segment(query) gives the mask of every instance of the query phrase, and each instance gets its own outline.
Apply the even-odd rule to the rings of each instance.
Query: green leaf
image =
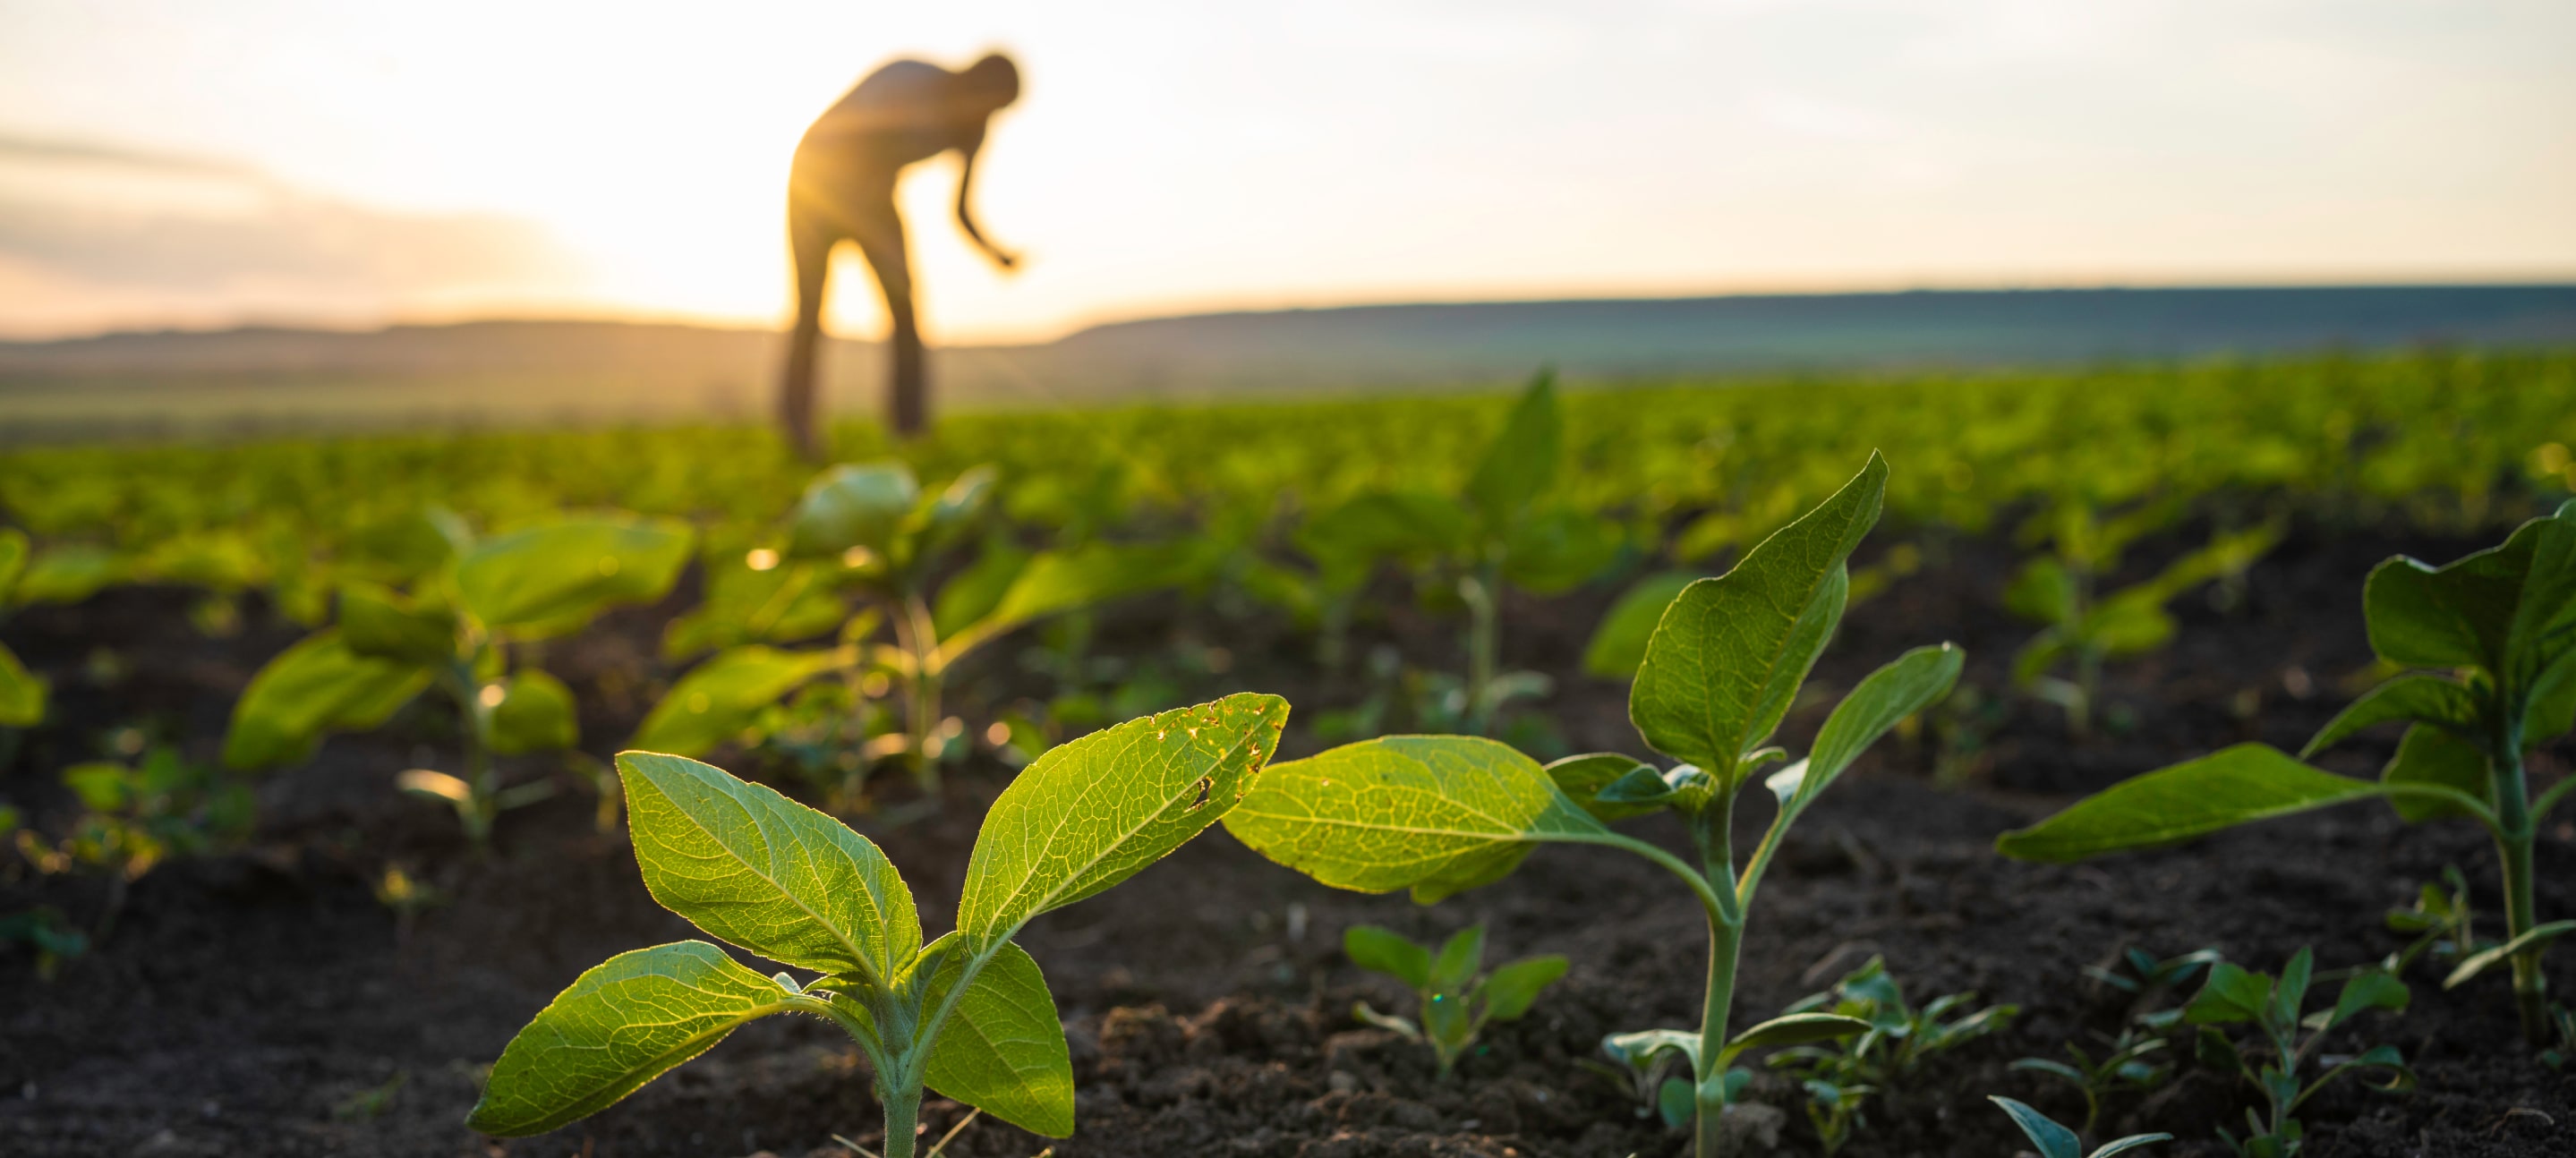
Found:
[[[1346,927],[1343,939],[1345,955],[1358,967],[1397,978],[1416,991],[1430,989],[1432,958],[1429,949],[1380,926],[1361,924]]]
[[[608,1107],[669,1070],[703,1052],[746,1021],[799,1007],[797,997],[704,942],[686,941],[622,953],[582,974],[513,1038],[495,1065],[466,1125],[489,1136],[518,1137],[544,1133]]]
[[[1505,528],[1517,513],[1553,484],[1561,456],[1562,416],[1554,391],[1553,371],[1541,371],[1519,397],[1502,431],[1488,448],[1465,487],[1465,496],[1490,528]]]
[[[0,607],[8,607],[13,587],[25,569],[31,550],[31,541],[24,531],[14,527],[0,527]]]
[[[1542,955],[1512,962],[1493,970],[1481,987],[1485,1002],[1485,1015],[1492,1021],[1512,1021],[1524,1016],[1541,992],[1563,976],[1569,967],[1568,959],[1558,955]]]
[[[1997,840],[1997,851],[2019,859],[2066,862],[2111,852],[2170,843],[2254,821],[2383,794],[2382,786],[2316,770],[2265,744],[2240,744],[2192,761],[2138,776],[2091,796],[2036,825],[2004,834]]]
[[[1091,543],[1065,552],[1044,552],[1030,558],[989,613],[940,644],[943,658],[950,659],[997,635],[1033,620],[1179,583],[1196,556],[1191,543],[1177,542],[1146,545]]]
[[[2522,745],[2525,755],[2550,741],[2576,730],[2576,651],[2571,651],[2548,666],[2532,684],[2530,701],[2523,723]]]
[[[364,656],[422,664],[444,664],[455,660],[458,651],[457,620],[452,608],[414,601],[380,585],[360,582],[347,585],[340,591],[338,627],[349,649]]]
[[[614,603],[651,602],[666,593],[689,558],[693,532],[684,524],[669,520],[589,518],[537,526],[493,539],[467,553],[458,564],[455,583],[464,608],[487,626],[530,638],[576,629],[599,611]]]
[[[4,645],[0,645],[0,727],[32,728],[44,719],[49,687],[45,680],[29,671],[16,654]]]
[[[889,553],[896,532],[913,512],[920,498],[918,483],[910,469],[897,461],[862,465],[840,464],[811,480],[793,514],[789,555],[805,559],[839,558],[852,548],[864,548],[881,556]]]
[[[541,669],[527,668],[513,674],[505,685],[504,697],[492,710],[491,751],[505,755],[568,749],[578,744],[578,725],[573,695],[559,680]]]
[[[1480,970],[1484,953],[1484,930],[1481,924],[1469,926],[1452,935],[1443,945],[1432,964],[1429,989],[1438,992],[1461,992]]]
[[[2406,557],[2392,558],[2373,570],[2365,587],[2365,611],[2373,648],[2391,662],[2416,667],[2480,667],[2511,682],[2529,681],[2576,640],[2563,630],[2576,621],[2576,521],[2552,517],[2523,523],[2503,544],[2436,568]]]
[[[706,764],[676,756],[630,751],[617,756],[630,818],[632,842],[643,880],[656,901],[720,939],[781,963],[829,974],[857,972],[879,984],[889,983],[921,947],[919,922],[909,889],[878,847],[834,819]]]
[[[234,709],[224,748],[224,763],[234,769],[253,769],[301,761],[326,731],[363,729],[377,726],[426,687],[433,673],[423,665],[360,656],[348,648],[334,629],[308,636],[274,658],[255,675]]]
[[[2026,1104],[2008,1097],[1989,1095],[1989,1099],[2003,1109],[2036,1147],[2040,1158],[2083,1158],[2080,1139],[2074,1131],[2058,1123]]]
[[[2563,920],[2537,925],[2502,944],[2491,947],[2463,959],[2445,979],[2443,985],[2446,990],[2454,988],[2496,965],[2528,949],[2546,946],[2558,939],[2576,931],[2576,920]]]
[[[933,605],[933,627],[941,638],[949,637],[992,614],[1030,563],[1034,554],[996,534],[987,541],[973,563],[943,583]]]
[[[2378,968],[2364,968],[2345,982],[2338,995],[2336,1006],[2327,1023],[2329,1028],[2340,1025],[2361,1012],[2373,1009],[2401,1012],[2407,1008],[2412,995],[2404,983],[2386,970]]]
[[[720,653],[683,676],[653,708],[628,744],[631,748],[696,757],[734,738],[751,725],[758,712],[809,680],[838,666],[842,656],[831,650],[790,651],[749,644]]]
[[[1661,803],[1627,804],[1600,801],[1596,795],[1612,784],[1641,769],[1652,775],[1656,770],[1634,758],[1614,753],[1593,753],[1566,757],[1545,765],[1544,769],[1559,791],[1597,819],[1607,823],[1659,811]]]
[[[2185,1021],[2198,1026],[2260,1020],[2274,995],[2275,983],[2269,976],[2248,971],[2227,961],[2212,963],[2209,976],[2203,987],[2184,1008]]]
[[[1539,841],[1597,839],[1608,831],[1558,791],[1538,762],[1501,742],[1466,736],[1396,736],[1345,745],[1310,758],[1273,765],[1224,823],[1234,836],[1263,855],[1338,888],[1375,893],[1413,887],[1416,901],[1427,903],[1507,874]]]
[[[1639,580],[1611,606],[1587,645],[1582,662],[1586,673],[1606,679],[1632,679],[1645,656],[1648,642],[1665,611],[1683,589],[1700,577],[1694,572],[1677,570],[1656,573]]]
[[[2070,625],[2076,616],[2077,592],[2074,576],[2057,559],[2044,556],[2029,560],[2006,590],[2005,603],[2008,610],[2023,618],[2047,625]]]
[[[1844,1038],[1868,1032],[1872,1027],[1870,1022],[1858,1018],[1828,1013],[1802,1013],[1783,1016],[1750,1027],[1726,1043],[1721,1052],[1717,1064],[1724,1067],[1736,1056],[1750,1049],[1765,1048]]]
[[[2273,990],[2271,1014],[2274,1024],[2286,1026],[2299,1024],[2314,971],[2312,947],[2302,946],[2287,963]]]
[[[1656,1094],[1657,1114],[1669,1130],[1684,1129],[1696,1116],[1695,1090],[1690,1082],[1679,1077],[1670,1077],[1661,1082]]]
[[[2410,727],[2380,777],[2383,785],[2413,784],[2451,787],[2481,801],[2487,798],[2490,786],[2487,757],[2478,745],[2440,726],[2420,723]],[[2406,795],[2390,796],[2389,803],[2401,817],[2409,822],[2474,814],[2453,800]]]
[[[2169,1133],[2157,1132],[2125,1136],[2106,1143],[2092,1152],[2089,1158],[2108,1158],[2132,1149],[2172,1140],[2174,1136]]]
[[[1608,807],[1650,809],[1663,807],[1681,797],[1681,788],[1662,771],[1641,764],[1597,791],[1587,810],[1597,814],[1599,809]],[[1675,770],[1687,769],[1692,766],[1682,765]]]
[[[1846,770],[1853,760],[1900,721],[1938,702],[1950,692],[1963,668],[1964,651],[1945,643],[1912,649],[1869,675],[1838,704],[1818,733],[1794,797],[1785,806],[1792,810],[1802,809]]]
[[[1701,1038],[1697,1033],[1672,1029],[1656,1029],[1607,1035],[1602,1042],[1603,1051],[1609,1056],[1634,1070],[1642,1072],[1651,1065],[1655,1056],[1663,1051],[1672,1050],[1682,1055],[1694,1073],[1698,1069]]]
[[[956,927],[984,941],[1007,939],[1030,918],[1104,891],[1163,857],[1238,806],[1275,750],[1289,707],[1277,696],[1246,693],[1131,721],[1052,748],[1023,770],[987,811],[964,881]]]
[[[1559,509],[1523,515],[1513,519],[1505,536],[1502,575],[1513,586],[1542,595],[1562,594],[1586,582],[1616,559],[1624,539],[1619,526],[1587,512]]]
[[[2163,648],[2178,630],[2178,624],[2162,607],[2162,593],[2141,587],[2117,593],[2101,601],[2085,617],[2074,634],[2105,656],[2114,657],[2144,654]]]
[[[2332,718],[2298,754],[2302,760],[2364,729],[2379,723],[2404,720],[2443,725],[2467,733],[2477,728],[2478,707],[2468,688],[2452,677],[2427,673],[2412,673],[2379,684]]]
[[[48,602],[69,604],[83,601],[100,589],[123,580],[129,569],[127,562],[111,549],[89,544],[71,543],[52,546],[37,552],[20,575],[12,593],[13,602],[21,605]]]
[[[1825,503],[1763,541],[1726,575],[1690,584],[1666,612],[1653,635],[1630,695],[1630,718],[1654,749],[1707,770],[1732,792],[1742,755],[1759,746],[1777,726],[1840,616],[1848,583],[1844,561],[1878,516],[1888,470],[1884,459],[1873,453],[1865,470]]]
[[[1068,1045],[1058,1013],[1037,963],[1015,943],[1004,942],[976,975],[936,1034],[923,1080],[932,1090],[1034,1133],[1055,1138],[1068,1137],[1074,1130],[1074,1090]],[[961,945],[948,951],[932,946],[941,964],[926,989],[926,1006],[935,1009],[944,1001],[969,957]]]

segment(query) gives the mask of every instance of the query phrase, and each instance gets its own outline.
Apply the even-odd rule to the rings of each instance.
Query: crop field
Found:
[[[819,469],[753,426],[666,426],[34,446],[0,454],[0,1154],[1280,1158],[1978,1154],[2529,1155],[2576,1152],[2576,939],[2576,608],[2576,352],[2437,350],[2396,355],[1620,386],[1534,380],[1521,392],[962,413],[910,444],[849,424]]]

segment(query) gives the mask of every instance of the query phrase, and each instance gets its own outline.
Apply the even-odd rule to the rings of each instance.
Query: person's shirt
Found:
[[[897,167],[981,142],[986,112],[959,99],[960,75],[926,62],[899,59],[872,72],[815,121],[799,144],[799,153],[823,147],[837,153],[862,152],[881,165]]]

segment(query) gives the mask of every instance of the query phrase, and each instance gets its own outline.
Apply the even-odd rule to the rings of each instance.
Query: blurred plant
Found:
[[[1998,851],[2027,860],[2070,861],[2121,850],[2166,844],[2261,819],[2367,798],[2385,798],[2405,821],[2468,816],[2487,828],[2500,854],[2507,929],[2505,943],[2464,956],[2443,982],[2450,989],[2508,961],[2527,1043],[2537,1050],[2546,1043],[2546,987],[2540,959],[2554,940],[2576,930],[2576,920],[2537,922],[2532,855],[2540,823],[2576,786],[2569,776],[2534,798],[2527,782],[2523,758],[2541,743],[2576,729],[2576,500],[2553,515],[2524,523],[2501,545],[2436,568],[2400,555],[2375,566],[2364,586],[2365,616],[2373,649],[2389,664],[2422,669],[2381,683],[2326,724],[2301,752],[2303,758],[2377,724],[2402,721],[2411,725],[2376,783],[2330,774],[2263,744],[2243,744],[2122,782],[2033,826],[1999,836]]]
[[[2184,1009],[2184,1019],[2199,1028],[2196,1053],[2201,1064],[2221,1074],[2244,1078],[2259,1091],[2265,1110],[2247,1109],[2248,1135],[2241,1140],[2222,1127],[2218,1134],[2240,1158],[2282,1158],[2299,1152],[2305,1131],[2293,1113],[2313,1095],[2343,1075],[2365,1071],[2385,1072],[2392,1076],[2373,1088],[2393,1092],[2411,1089],[2415,1080],[2396,1047],[2379,1044],[2354,1055],[2328,1055],[2317,1052],[2327,1036],[2359,1014],[2372,1009],[2404,1011],[2411,995],[2403,982],[2376,966],[2352,971],[2330,1008],[2306,1012],[2313,956],[2304,946],[2293,956],[2278,979],[2222,962],[2213,963],[2207,983]],[[2242,1044],[2234,1043],[2217,1027],[2233,1024],[2251,1025],[2256,1036]],[[2325,1071],[2308,1081],[2304,1074],[2312,1061]]]
[[[1976,994],[1964,991],[1935,998],[1920,1009],[1911,1008],[1881,957],[1875,956],[1829,988],[1790,1004],[1783,1015],[1827,1014],[1859,1020],[1870,1026],[1865,1032],[1826,1044],[1794,1046],[1771,1055],[1767,1063],[1797,1075],[1809,1096],[1807,1113],[1829,1155],[1838,1151],[1861,1124],[1867,1097],[1904,1084],[1923,1060],[2004,1028],[2019,1011],[2015,1005],[1997,1005],[1951,1017],[1951,1013],[1975,1002]]]
[[[1378,1012],[1363,1000],[1354,1004],[1356,1019],[1432,1047],[1439,1076],[1446,1078],[1488,1022],[1517,1020],[1525,1014],[1540,992],[1563,975],[1568,963],[1563,956],[1547,955],[1521,959],[1483,972],[1484,928],[1472,925],[1449,938],[1436,953],[1378,925],[1352,925],[1344,931],[1344,949],[1352,964],[1402,980],[1416,995],[1419,1021]]]
[[[2423,882],[2415,902],[2407,908],[2390,908],[2383,919],[2389,931],[2414,935],[2414,940],[2382,961],[2381,968],[2402,978],[2415,961],[2429,953],[2435,960],[2455,962],[2468,958],[2485,946],[2473,937],[2473,913],[2466,879],[2456,865],[2445,865],[2442,884]]]
[[[201,854],[229,847],[248,837],[255,820],[255,802],[246,786],[228,781],[220,771],[185,761],[175,747],[160,744],[143,751],[137,764],[98,760],[64,768],[60,778],[82,807],[59,838],[49,838],[35,827],[15,827],[14,842],[22,858],[39,873],[93,875],[106,883],[106,898],[87,940],[102,943],[111,933],[132,885],[172,856]],[[121,733],[140,739],[139,730]]]
[[[834,467],[813,480],[787,524],[784,550],[756,547],[744,556],[749,570],[787,572],[782,582],[799,591],[854,592],[871,605],[843,618],[835,648],[790,650],[750,642],[727,648],[687,674],[658,702],[629,744],[640,749],[696,756],[747,733],[757,736],[763,711],[816,678],[837,675],[845,688],[839,702],[856,715],[825,729],[831,762],[844,773],[842,797],[852,805],[874,761],[907,753],[926,800],[935,801],[940,767],[963,736],[963,723],[942,714],[947,675],[962,658],[1014,629],[1049,616],[1178,583],[1198,561],[1197,548],[1186,542],[1140,545],[1095,542],[1060,551],[1030,553],[997,532],[984,534],[979,551],[952,573],[947,565],[986,523],[996,475],[989,467],[966,471],[938,495],[924,495],[907,465],[884,462]],[[893,691],[905,707],[901,733],[871,731],[863,706]],[[893,645],[868,643],[881,624],[892,626]]]
[[[14,652],[0,643],[0,731],[33,727],[44,719],[48,693],[46,680],[28,670]],[[29,537],[17,528],[0,528],[0,615],[14,605],[20,577],[26,571],[31,549]],[[4,740],[10,747],[0,749],[0,769],[5,769],[14,751],[14,733]]]
[[[449,903],[450,898],[445,891],[413,875],[405,866],[398,864],[387,864],[371,887],[371,892],[378,903],[396,915],[397,942],[407,942],[421,914]]]
[[[2107,1158],[2131,1149],[2173,1139],[2171,1134],[2161,1133],[2131,1135],[2110,1141],[2087,1154],[2082,1148],[2080,1133],[2090,1131],[2089,1125],[2082,1132],[2070,1130],[2025,1104],[2007,1097],[1989,1095],[1989,1099],[2005,1111],[2033,1144],[2040,1158]]]
[[[1637,1116],[1657,1116],[1669,1131],[1688,1130],[1698,1111],[1691,1073],[1695,1043],[1681,1030],[1650,1030],[1606,1035],[1601,1049],[1615,1064],[1605,1065],[1585,1059],[1577,1064],[1611,1079],[1638,1099]],[[1729,1064],[1719,1078],[1723,1105],[1735,1105],[1754,1076],[1750,1070]]]
[[[86,955],[91,943],[89,936],[80,930],[57,907],[41,905],[33,908],[0,916],[0,945],[26,944],[35,955],[35,969],[39,981],[50,982],[55,978],[62,962]]]
[[[656,601],[671,588],[688,556],[693,532],[681,523],[625,517],[590,517],[544,523],[479,543],[453,518],[437,519],[447,553],[408,593],[359,580],[341,587],[336,622],[279,654],[258,672],[235,707],[223,758],[233,768],[260,768],[302,761],[329,731],[374,729],[429,687],[439,688],[453,709],[464,751],[464,776],[419,767],[399,775],[400,788],[450,805],[471,842],[482,848],[498,814],[551,795],[551,780],[502,788],[492,756],[569,749],[578,742],[577,713],[569,688],[513,650],[575,632],[613,605]]]
[[[2072,1064],[2039,1057],[2020,1057],[2009,1064],[2010,1069],[2047,1074],[2075,1086],[2085,1101],[2085,1114],[2077,1132],[2089,1134],[2097,1124],[2104,1099],[2116,1091],[2144,1092],[2162,1084],[2172,1074],[2173,1063],[2150,1060],[2150,1056],[2168,1048],[2168,1040],[2133,1026],[2124,1028],[2109,1043],[2099,1059],[2070,1040],[2061,1047],[2074,1060]]]
[[[2015,654],[2014,680],[2065,711],[2071,733],[2089,735],[2099,701],[2102,666],[2106,660],[2158,651],[2170,641],[2178,626],[2164,606],[2186,592],[2210,582],[2240,583],[2247,569],[2278,542],[2282,528],[2276,523],[2215,535],[2207,545],[2171,563],[2152,579],[2105,594],[2097,590],[2099,582],[2117,569],[2121,553],[2137,537],[2170,524],[2180,513],[2176,503],[2153,503],[2105,520],[2089,504],[2068,500],[2024,526],[2024,543],[2047,542],[2052,551],[2026,563],[2006,593],[2007,608],[2046,627]],[[2049,674],[2063,662],[2075,665],[2072,681]]]

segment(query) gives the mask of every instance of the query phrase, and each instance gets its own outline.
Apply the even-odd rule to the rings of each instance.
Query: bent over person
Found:
[[[898,178],[904,167],[955,149],[964,158],[955,210],[967,236],[1005,270],[1016,260],[987,240],[973,220],[969,201],[975,162],[990,116],[1017,100],[1018,70],[1007,57],[994,53],[960,73],[915,60],[895,60],[868,76],[813,123],[798,145],[792,164],[789,193],[789,232],[797,283],[797,313],[782,388],[782,415],[789,438],[808,459],[820,459],[824,447],[815,416],[816,359],[828,267],[832,250],[843,240],[856,242],[874,273],[891,318],[888,423],[899,436],[917,434],[926,424],[924,366],[903,228],[894,197]]]

